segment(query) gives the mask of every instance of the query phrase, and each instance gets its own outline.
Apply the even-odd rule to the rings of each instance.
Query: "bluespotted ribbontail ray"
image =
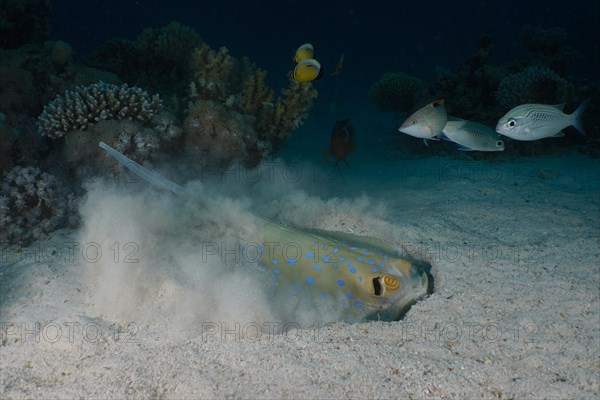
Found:
[[[299,303],[308,302],[331,311],[343,321],[352,322],[368,319],[391,321],[401,318],[411,305],[431,293],[433,289],[433,280],[428,263],[396,256],[396,252],[385,240],[369,237],[361,237],[344,233],[299,229],[256,216],[253,216],[253,239],[244,244],[246,254],[253,254],[250,265],[265,277],[268,284],[268,293],[274,300],[283,297]],[[154,185],[180,195],[186,195],[186,189],[128,158],[101,141],[100,147],[139,177]]]

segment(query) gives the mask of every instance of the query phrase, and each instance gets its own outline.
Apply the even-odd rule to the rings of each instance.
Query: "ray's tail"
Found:
[[[99,146],[120,163],[131,171],[137,176],[153,185],[170,191],[177,194],[181,194],[185,192],[185,188],[166,178],[154,171],[141,165],[125,156],[105,143],[103,142],[99,142]]]

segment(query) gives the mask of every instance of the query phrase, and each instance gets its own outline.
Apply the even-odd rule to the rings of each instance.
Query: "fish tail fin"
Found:
[[[585,135],[585,131],[583,127],[581,117],[584,111],[585,111],[589,104],[590,99],[588,98],[571,114],[573,119],[573,125],[580,133]]]

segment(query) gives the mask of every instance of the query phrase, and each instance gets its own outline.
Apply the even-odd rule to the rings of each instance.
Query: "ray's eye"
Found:
[[[507,126],[511,128],[515,127],[516,125],[516,120],[512,119],[509,119],[507,122]]]
[[[399,282],[397,279],[390,276],[385,276],[383,280],[385,285],[389,288],[391,289],[395,289],[399,286]]]

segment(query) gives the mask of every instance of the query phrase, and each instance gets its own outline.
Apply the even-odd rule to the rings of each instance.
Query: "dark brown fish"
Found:
[[[340,161],[344,161],[347,164],[346,158],[348,157],[349,153],[353,152],[355,148],[355,134],[354,129],[351,124],[350,119],[337,121],[333,129],[331,136],[331,147],[328,153],[336,159],[335,163],[336,167]]]

